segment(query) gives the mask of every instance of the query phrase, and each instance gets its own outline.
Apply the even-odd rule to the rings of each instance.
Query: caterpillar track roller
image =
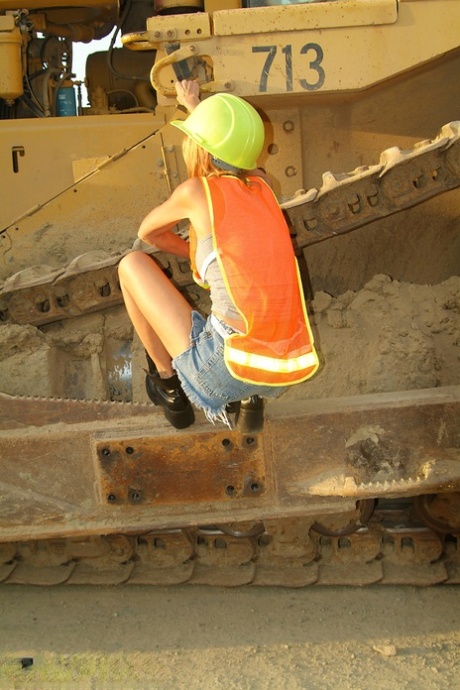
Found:
[[[25,2],[20,8],[9,0],[0,0],[0,153],[2,174],[0,216],[0,580],[1,584],[192,584],[277,586],[460,583],[460,146],[459,135],[460,3],[456,0],[347,0],[296,3],[273,0],[204,0]],[[174,81],[191,78],[199,81],[202,98],[220,91],[243,96],[259,110],[267,130],[261,159],[287,218],[300,267],[321,366],[315,377],[267,403],[263,431],[249,436],[206,420],[199,411],[194,425],[180,432],[172,428],[145,395],[145,355],[125,313],[117,277],[117,263],[133,246],[146,249],[198,310],[209,310],[208,296],[193,283],[187,262],[142,245],[135,237],[141,219],[186,177],[179,133],[168,122],[186,116],[175,100]],[[96,46],[86,61],[87,104],[73,69],[79,42]],[[98,50],[97,41],[111,35],[110,48]],[[182,222],[176,230],[186,238],[188,227]]]

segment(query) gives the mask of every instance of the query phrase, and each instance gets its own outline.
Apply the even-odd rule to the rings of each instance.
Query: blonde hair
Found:
[[[212,160],[211,154],[200,146],[189,137],[185,137],[182,146],[183,155],[189,177],[205,177],[229,175],[229,172],[217,166]],[[231,173],[244,180],[246,177],[246,171],[242,171],[239,174]]]

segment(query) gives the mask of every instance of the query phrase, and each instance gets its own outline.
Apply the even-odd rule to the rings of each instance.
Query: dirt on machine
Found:
[[[10,0],[0,0],[0,470],[0,582],[6,584],[178,584],[307,586],[460,583],[460,126],[460,14],[456,0],[336,0],[289,3],[282,0],[142,0],[25,3],[20,9]],[[194,426],[175,431],[149,401],[145,388],[145,354],[126,314],[117,277],[117,262],[135,247],[149,252],[197,310],[209,311],[208,294],[193,282],[188,262],[155,250],[136,239],[139,222],[186,178],[180,133],[168,123],[187,116],[176,102],[174,84],[177,79],[197,79],[203,98],[222,91],[246,98],[263,117],[266,139],[260,163],[269,175],[291,231],[321,365],[317,375],[266,404],[263,431],[250,435],[208,421],[198,410]],[[87,104],[73,70],[75,45],[82,42],[96,46],[86,61]],[[97,50],[97,40],[112,35],[109,50]],[[187,238],[188,224],[180,222],[176,231]]]

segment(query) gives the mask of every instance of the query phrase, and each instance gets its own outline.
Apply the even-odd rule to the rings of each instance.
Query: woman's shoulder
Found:
[[[185,194],[189,193],[193,194],[198,192],[203,189],[203,185],[202,178],[196,177],[191,177],[186,180],[179,185],[176,189],[176,191],[180,191],[180,193]]]
[[[178,185],[172,193],[171,198],[172,199],[186,209],[194,207],[201,199],[205,200],[205,192],[201,178],[193,177],[186,180]]]

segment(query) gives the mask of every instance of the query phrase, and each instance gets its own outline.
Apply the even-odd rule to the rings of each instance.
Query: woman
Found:
[[[195,279],[210,288],[211,314],[207,319],[192,308],[151,257],[140,251],[131,252],[120,261],[119,276],[127,311],[148,355],[147,392],[154,403],[162,405],[166,418],[175,428],[185,428],[195,421],[190,403],[203,410],[210,421],[220,420],[228,424],[227,405],[241,401],[235,423],[242,432],[253,433],[261,429],[263,421],[263,397],[277,397],[287,386],[307,379],[317,370],[318,363],[303,299],[297,266],[287,225],[273,193],[256,166],[264,141],[263,122],[255,109],[241,98],[228,94],[215,94],[200,103],[195,82],[181,82],[176,85],[178,100],[192,112],[186,120],[170,123],[186,134],[183,149],[189,179],[177,187],[167,201],[152,210],[141,223],[138,237],[159,249],[190,258]],[[173,228],[182,218],[190,221],[190,244],[173,233]]]

